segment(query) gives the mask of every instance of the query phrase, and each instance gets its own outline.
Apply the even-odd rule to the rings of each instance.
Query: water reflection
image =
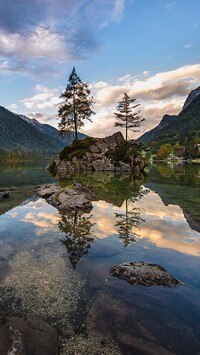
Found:
[[[89,353],[88,349],[92,342],[90,335],[91,330],[95,330],[100,336],[100,353],[115,353],[101,348],[105,343],[105,333],[110,335],[119,343],[124,354],[151,352],[160,354],[168,351],[175,354],[199,354],[200,287],[199,276],[200,236],[193,224],[200,222],[199,207],[199,178],[200,174],[199,167],[187,166],[182,167],[163,166],[153,167],[147,179],[135,180],[125,175],[120,176],[98,173],[74,177],[74,181],[78,181],[95,192],[97,200],[93,202],[93,209],[89,213],[73,212],[62,215],[54,208],[41,199],[16,207],[0,216],[0,271],[1,285],[0,289],[1,309],[9,313],[21,315],[27,312],[36,313],[61,331],[66,344],[66,353],[79,353],[85,341],[85,353]],[[162,265],[178,279],[186,282],[188,286],[179,286],[174,290],[159,287],[147,288],[127,284],[110,276],[110,265],[134,260],[141,260]],[[28,181],[23,179],[19,191],[22,197]],[[77,329],[86,329],[84,333],[77,332]],[[73,351],[69,350],[69,343],[73,344]],[[62,180],[63,185],[69,184],[68,180]],[[97,351],[96,343],[94,343],[93,351]],[[15,172],[11,181],[15,182]],[[130,247],[124,248],[123,243]],[[22,179],[24,175],[20,172]]]
[[[170,204],[177,205],[182,209],[185,218],[192,229],[200,233],[200,215],[199,211],[200,199],[200,165],[192,165],[188,164],[179,166],[179,165],[159,164],[152,167],[148,181],[145,182],[145,186],[149,188],[153,191],[157,193],[166,207]]]
[[[8,211],[14,207],[18,206],[26,200],[33,197],[37,189],[37,186],[47,183],[55,182],[49,175],[42,165],[30,164],[22,165],[24,164],[16,164],[12,165],[0,165],[0,191],[9,190],[11,193],[10,198],[0,201],[0,215]]]
[[[139,234],[135,231],[139,229],[139,225],[143,222],[146,221],[141,216],[141,211],[145,212],[141,208],[137,207],[135,207],[134,203],[146,195],[149,191],[149,190],[142,187],[140,187],[138,193],[138,195],[125,200],[125,212],[123,213],[115,213],[116,221],[115,225],[117,228],[117,233],[119,234],[119,238],[123,241],[125,247],[129,245],[131,243],[136,241],[135,237],[139,237]]]
[[[61,240],[62,244],[66,247],[69,255],[69,259],[73,267],[76,268],[76,265],[83,255],[87,254],[92,242],[93,242],[94,238],[92,231],[93,224],[91,220],[92,215],[86,216],[84,212],[80,211],[70,211],[64,215],[62,214],[58,224],[58,226],[61,232],[65,233],[65,239]]]

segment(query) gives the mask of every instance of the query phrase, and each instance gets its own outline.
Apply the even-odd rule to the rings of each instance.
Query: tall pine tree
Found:
[[[87,83],[83,83],[77,74],[74,66],[69,77],[68,82],[66,89],[62,93],[60,97],[64,99],[63,104],[59,108],[58,112],[58,116],[60,119],[60,123],[58,124],[59,128],[61,134],[69,133],[73,132],[75,140],[78,140],[78,131],[80,127],[84,126],[84,119],[91,121],[90,116],[94,113],[92,109],[93,105],[93,98],[90,94],[90,91]]]
[[[135,112],[134,110],[141,104],[139,104],[131,105],[137,100],[131,98],[126,94],[128,93],[124,93],[124,95],[122,99],[123,100],[119,102],[117,106],[117,111],[119,111],[115,113],[117,121],[116,121],[114,125],[115,127],[119,126],[125,128],[125,136],[126,142],[128,139],[128,130],[130,130],[134,132],[138,132],[138,128],[139,128],[141,124],[145,119],[140,116],[140,111]]]

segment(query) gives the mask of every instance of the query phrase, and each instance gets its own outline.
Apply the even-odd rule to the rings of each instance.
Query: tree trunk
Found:
[[[77,124],[76,108],[75,103],[75,87],[73,87],[73,107],[74,123],[75,137],[75,141],[79,140],[78,139]]]

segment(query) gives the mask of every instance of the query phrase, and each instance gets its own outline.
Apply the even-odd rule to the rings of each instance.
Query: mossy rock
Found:
[[[82,140],[74,141],[71,146],[66,146],[60,153],[60,159],[63,160],[72,160],[75,156],[77,159],[81,159],[84,155],[85,156],[88,151],[89,153],[89,150],[90,146],[94,144],[97,140],[97,139],[92,137],[88,137]]]

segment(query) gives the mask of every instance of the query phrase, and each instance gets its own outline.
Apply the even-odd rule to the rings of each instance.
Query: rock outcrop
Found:
[[[179,282],[169,273],[161,266],[157,264],[152,264],[139,261],[140,262],[133,262],[123,263],[118,265],[114,265],[111,270],[111,275],[118,277],[127,281],[131,284],[141,285],[148,286],[165,286],[172,287],[176,286]]]
[[[125,141],[120,131],[110,136],[103,138],[94,138],[88,137],[83,140],[74,143],[70,146],[65,148],[47,167],[48,170],[53,173],[58,173],[66,171],[70,174],[79,171],[132,171],[136,173],[143,171],[143,170],[147,164],[144,158],[140,154],[141,147],[134,143],[134,153],[133,150],[133,145],[129,142]]]
[[[185,110],[194,100],[199,94],[200,96],[200,86],[190,92],[187,98],[186,99],[182,110]]]
[[[61,188],[61,185],[52,184],[48,184],[39,188],[37,192],[38,196],[42,198],[45,198],[47,202],[55,207],[60,211],[71,210],[88,210],[92,208],[91,200],[95,198],[93,194],[89,189],[84,188],[79,184],[73,184],[73,186]]]

